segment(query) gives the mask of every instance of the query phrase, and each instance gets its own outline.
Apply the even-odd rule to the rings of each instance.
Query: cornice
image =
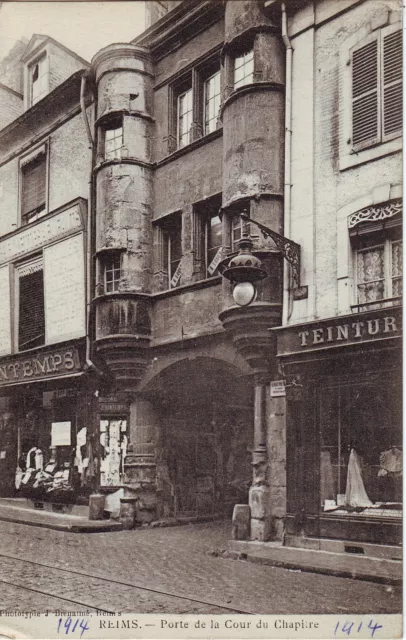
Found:
[[[220,114],[221,118],[226,108],[233,102],[240,97],[246,95],[250,93],[255,93],[259,91],[273,91],[283,93],[285,92],[285,86],[281,83],[265,81],[258,81],[253,83],[241,86],[233,90],[231,94],[226,98],[221,107]]]
[[[180,5],[171,11],[145,32],[132,41],[133,43],[140,44],[149,47],[155,60],[159,60],[170,52],[178,48],[194,37],[199,33],[205,30],[224,15],[224,2],[216,0],[186,0]]]
[[[130,43],[114,43],[103,48],[94,55],[91,62],[93,69],[104,63],[119,58],[125,57],[138,58],[152,63],[152,58],[148,48],[142,45]]]
[[[43,98],[0,131],[0,148],[4,148],[4,141],[9,136],[13,136],[14,139],[18,137],[18,129],[25,125],[34,129],[39,123],[43,124],[45,119],[43,114],[48,110],[49,114],[55,114],[56,110],[56,104],[60,98],[62,107],[66,102],[66,95],[70,90],[77,98],[77,102],[79,105],[79,90],[81,79],[86,70],[79,70]],[[87,104],[90,104],[89,96]]]

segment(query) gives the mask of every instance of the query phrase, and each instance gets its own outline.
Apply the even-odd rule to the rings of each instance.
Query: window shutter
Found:
[[[352,51],[352,144],[355,146],[365,143],[371,144],[380,140],[379,111],[379,70],[378,41],[376,36],[375,38],[365,45]]]
[[[31,212],[45,208],[46,180],[46,156],[41,154],[31,162],[23,167],[22,172],[22,214],[23,216]]]
[[[22,351],[43,345],[45,341],[44,287],[44,283],[42,261],[36,261],[19,270],[19,315],[18,342],[19,350]]]
[[[399,134],[402,129],[402,31],[399,29],[383,37],[383,51],[382,55],[383,65],[383,138],[392,137]]]

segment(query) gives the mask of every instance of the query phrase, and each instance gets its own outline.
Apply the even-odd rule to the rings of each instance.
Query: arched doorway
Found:
[[[241,376],[237,369],[219,360],[208,358],[195,358],[181,360],[165,369],[151,381],[145,393],[154,403],[159,425],[157,448],[158,465],[165,467],[166,484],[165,511],[178,517],[217,515],[230,515],[235,502],[247,502],[252,473],[251,458],[253,431],[253,413],[252,386],[249,378]]]

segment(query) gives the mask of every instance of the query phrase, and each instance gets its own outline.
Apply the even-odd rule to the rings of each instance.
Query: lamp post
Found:
[[[274,242],[277,249],[289,263],[292,269],[293,299],[297,300],[307,298],[307,287],[300,287],[300,245],[270,229],[264,225],[251,218],[246,213],[241,213],[242,225],[242,237],[237,243],[238,253],[227,262],[227,258],[222,261],[221,275],[230,281],[233,285],[233,299],[240,306],[247,306],[256,300],[256,290],[255,283],[268,275],[266,271],[262,266],[261,260],[252,252],[253,246],[252,240],[246,231],[246,223],[254,224],[259,228],[264,238],[271,238]]]
[[[220,273],[233,287],[232,293],[234,301],[241,309],[230,307],[221,312],[220,317],[224,327],[228,329],[237,349],[249,363],[254,375],[254,447],[252,453],[253,479],[249,494],[250,518],[250,535],[252,540],[268,540],[272,534],[271,491],[269,484],[269,463],[267,447],[268,400],[267,390],[275,363],[275,347],[274,338],[269,331],[270,326],[278,326],[281,322],[281,302],[277,300],[265,300],[256,302],[257,294],[256,283],[271,275],[270,268],[266,268],[262,261],[269,260],[273,254],[281,254],[291,265],[292,294],[295,300],[307,296],[307,287],[300,287],[300,245],[277,233],[245,214],[241,214],[242,235],[237,244],[238,253],[223,259],[219,266]],[[257,226],[265,238],[272,238],[276,248],[257,251],[253,250],[253,242],[247,231],[247,222]]]

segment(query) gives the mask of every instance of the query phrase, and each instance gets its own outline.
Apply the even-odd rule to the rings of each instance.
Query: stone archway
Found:
[[[219,515],[230,515],[235,502],[247,502],[252,473],[251,467],[253,399],[251,381],[235,367],[218,359],[206,357],[181,359],[167,367],[151,380],[142,393],[143,400],[153,405],[156,418],[156,441],[155,445],[156,465],[156,484],[158,495],[159,514],[180,517]]]

